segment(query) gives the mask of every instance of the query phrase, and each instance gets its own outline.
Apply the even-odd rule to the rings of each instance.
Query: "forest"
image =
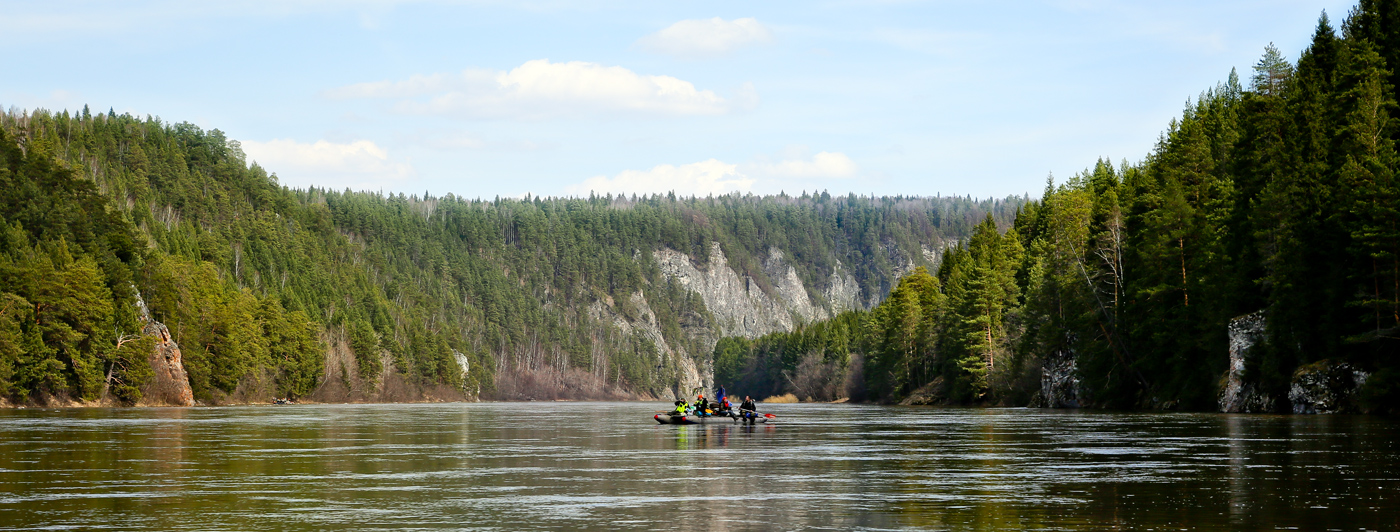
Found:
[[[1309,45],[1293,63],[1270,44],[1244,86],[1236,73],[1190,102],[1141,163],[1102,161],[1060,183],[1048,181],[1040,199],[1023,205],[1006,231],[988,218],[935,269],[906,275],[878,307],[755,339],[725,338],[716,347],[716,381],[768,394],[789,392],[805,398],[1018,405],[1039,404],[1048,369],[1069,361],[1079,388],[1078,405],[1117,409],[1213,410],[1230,362],[1228,328],[1233,318],[1261,312],[1266,324],[1262,343],[1245,357],[1242,379],[1266,397],[1285,398],[1296,372],[1322,364],[1345,363],[1370,375],[1358,392],[1359,411],[1395,412],[1400,405],[1400,208],[1395,142],[1400,136],[1395,90],[1400,84],[1400,1],[1362,0],[1337,30],[1324,12]],[[1288,411],[1285,400],[1261,410]]]
[[[878,302],[907,268],[932,265],[922,250],[963,238],[988,214],[1007,224],[1025,198],[998,199],[832,196],[824,192],[789,196],[518,198],[475,199],[285,187],[218,130],[84,108],[77,113],[11,110],[0,115],[0,360],[0,400],[12,404],[138,404],[150,379],[150,339],[139,334],[138,297],[179,343],[192,394],[202,405],[290,399],[369,400],[671,397],[682,365],[707,368],[714,341],[723,333],[698,296],[662,275],[650,254],[660,248],[681,251],[704,267],[713,242],[719,244],[730,266],[762,292],[775,290],[763,266],[770,249],[781,249],[817,305],[838,264],[856,280],[865,301]],[[604,303],[625,322],[654,320],[661,343],[588,311]]]
[[[1075,405],[1117,409],[1214,410],[1231,363],[1231,323],[1244,316],[1262,317],[1262,341],[1245,355],[1239,378],[1265,398],[1285,398],[1301,370],[1340,363],[1368,375],[1357,396],[1360,411],[1394,412],[1400,402],[1400,192],[1396,179],[1396,87],[1400,85],[1400,1],[1364,0],[1336,28],[1324,13],[1296,62],[1270,44],[1244,81],[1235,74],[1191,100],[1140,162],[1102,160],[1063,181],[1048,180],[1040,197],[798,195],[691,197],[673,195],[497,198],[288,188],[220,131],[127,114],[13,109],[0,114],[0,404],[140,404],[151,377],[152,338],[141,333],[142,307],[180,343],[192,395],[203,405],[297,398],[324,401],[449,399],[668,398],[679,393],[687,371],[754,396],[790,393],[812,400],[1058,406],[1045,395],[1050,377],[1072,379]],[[684,253],[697,268],[730,267],[752,294],[778,294],[783,284],[770,263],[780,250],[809,300],[829,316],[763,335],[737,336],[707,308],[703,294],[663,272],[653,254],[663,249]],[[856,308],[842,308],[822,295],[845,273],[860,292]],[[1288,410],[1283,399],[1261,403],[1270,411]],[[723,251],[724,264],[709,264],[713,248]]]

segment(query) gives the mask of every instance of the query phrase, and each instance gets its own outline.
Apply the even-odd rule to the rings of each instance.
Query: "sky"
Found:
[[[696,1],[448,0],[46,1],[0,0],[0,30],[8,50],[0,74],[0,108],[114,111],[219,129],[285,185],[475,198],[664,193],[694,195],[828,191],[833,194],[1002,197],[1042,192],[1048,176],[1063,180],[1103,159],[1140,162],[1185,105],[1238,69],[1243,81],[1271,41],[1292,61],[1304,49],[1324,10],[1338,28],[1354,2],[1285,0],[1136,2],[1105,0],[989,1]]]

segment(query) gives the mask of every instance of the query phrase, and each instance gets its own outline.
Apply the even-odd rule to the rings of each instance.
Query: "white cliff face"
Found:
[[[830,318],[827,310],[813,304],[803,283],[794,266],[786,262],[784,253],[775,247],[769,249],[769,255],[763,262],[765,272],[772,282],[778,297],[778,302],[790,312],[795,314],[803,322],[808,322]]]
[[[703,269],[697,268],[687,254],[668,249],[657,250],[653,255],[663,275],[700,296],[722,335],[755,338],[772,332],[793,330],[798,320],[809,321],[830,316],[827,311],[813,304],[794,268],[785,262],[783,254],[777,250],[770,250],[769,256],[764,262],[765,271],[774,282],[776,298],[765,293],[752,278],[739,276],[730,266],[718,242],[712,244],[709,264]]]
[[[921,251],[924,259],[931,264],[934,270],[929,273],[933,274],[936,273],[937,269],[941,264],[943,258],[949,250],[961,246],[965,239],[953,239],[932,247],[925,245],[921,245]]]
[[[886,242],[885,247],[891,263],[893,276],[891,280],[892,285],[898,283],[898,280],[912,273],[918,266],[914,260],[902,252],[894,242]],[[872,307],[879,302],[876,301],[877,294],[872,294]]]
[[[831,315],[839,314],[846,311],[861,309],[860,288],[859,284],[853,275],[844,269],[844,265],[837,261],[836,266],[829,279],[829,285],[822,295],[830,306]]]
[[[630,321],[604,301],[595,301],[589,308],[589,315],[594,320],[612,324],[624,335],[638,334],[650,341],[665,360],[674,360],[680,368],[679,385],[683,390],[691,390],[698,387],[708,387],[709,378],[704,377],[696,364],[687,353],[673,349],[665,340],[654,312],[642,292],[638,291],[629,297],[630,302],[638,312],[638,318]]]
[[[1263,340],[1266,327],[1265,311],[1259,311],[1254,313],[1232,319],[1228,326],[1230,368],[1226,375],[1218,399],[1218,405],[1221,412],[1232,413],[1256,413],[1273,412],[1275,408],[1275,399],[1257,390],[1255,385],[1244,382],[1245,360],[1251,350]]]
[[[469,378],[470,362],[466,354],[454,350],[452,352],[455,360],[460,370],[461,378],[465,381]]]
[[[687,353],[667,341],[643,293],[632,294],[629,303],[638,311],[632,320],[621,314],[610,301],[595,301],[589,308],[589,315],[595,320],[612,324],[624,335],[637,334],[651,341],[666,360],[673,360],[680,369],[679,389],[688,391],[700,387],[710,388],[713,376],[708,355],[720,336],[740,336],[752,338],[775,332],[793,330],[798,324],[827,319],[843,311],[867,308],[879,302],[882,294],[874,294],[866,302],[859,283],[851,272],[839,261],[816,301],[785,253],[778,248],[770,248],[761,262],[764,276],[770,282],[770,290],[763,290],[756,279],[741,275],[732,267],[718,242],[711,242],[709,263],[702,268],[686,253],[664,248],[652,253],[663,276],[700,297],[709,315],[709,319],[701,319],[684,331],[690,340],[699,340],[700,353]],[[913,270],[913,262],[902,257],[903,270]]]

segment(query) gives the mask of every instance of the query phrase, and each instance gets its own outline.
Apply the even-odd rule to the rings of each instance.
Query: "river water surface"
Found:
[[[1200,414],[1124,414],[1023,409],[968,409],[809,404],[762,406],[781,420],[769,426],[660,426],[649,418],[664,403],[478,403],[474,404],[320,405],[171,409],[0,410],[0,529],[276,530],[431,529],[845,530],[849,529],[1020,530],[1400,530],[1400,423],[1391,418],[1352,416],[1265,416]]]

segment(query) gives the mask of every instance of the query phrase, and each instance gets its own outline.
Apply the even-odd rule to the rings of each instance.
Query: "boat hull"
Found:
[[[685,425],[728,424],[744,424],[749,420],[736,416],[698,416],[692,415],[678,416],[667,414],[655,414],[654,419],[660,424]],[[752,423],[767,423],[771,419],[761,415],[751,419]]]

